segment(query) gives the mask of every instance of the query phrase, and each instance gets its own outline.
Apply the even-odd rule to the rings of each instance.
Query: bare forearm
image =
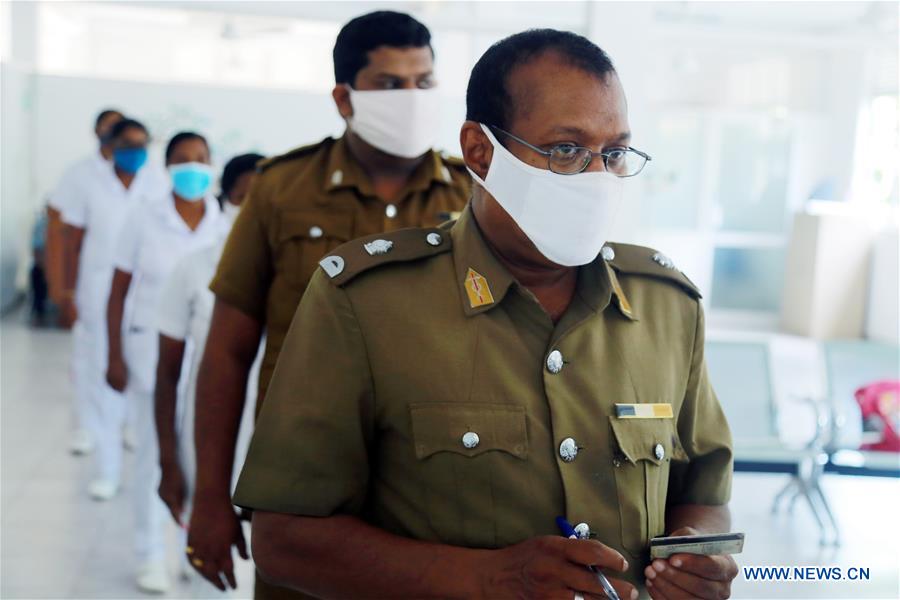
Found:
[[[121,338],[125,299],[128,293],[132,277],[130,273],[116,269],[113,275],[107,307],[108,349],[110,361],[123,359]]]
[[[208,360],[205,354],[198,379],[195,424],[195,442],[198,468],[197,475],[197,494],[213,493],[229,495],[236,443],[245,401],[249,367],[230,357],[225,357],[215,362]]]
[[[277,585],[293,588],[322,598],[341,597],[368,598],[475,598],[481,596],[481,584],[476,566],[485,562],[492,551],[467,549],[399,537],[367,524],[355,517],[339,516],[320,518],[255,512],[253,517],[252,544],[254,558],[265,579]]]
[[[155,404],[155,416],[156,428],[159,446],[159,460],[161,465],[177,462],[178,457],[177,446],[177,438],[175,432],[175,420],[177,391],[177,381],[161,380],[158,375],[154,394]]]
[[[114,288],[111,292],[107,307],[108,354],[112,358],[116,358],[120,359],[123,355],[121,338],[122,322],[124,310],[124,299],[125,295],[117,292]]]
[[[81,248],[85,230],[68,225],[64,225],[63,234],[64,247],[63,258],[63,291],[69,291],[74,289],[77,283],[79,272],[79,265]]]
[[[236,442],[245,403],[248,375],[259,346],[262,325],[243,313],[217,300],[198,377],[195,424],[195,442],[197,465],[197,498],[218,498],[230,502],[230,491]]]
[[[730,511],[727,505],[710,505],[685,504],[671,506],[667,509],[666,522],[667,533],[685,527],[690,527],[704,533],[718,533],[730,531],[731,524]]]
[[[159,446],[159,460],[161,465],[175,464],[178,460],[178,448],[175,421],[176,423],[177,389],[180,378],[182,361],[184,354],[184,342],[176,340],[160,335],[160,350],[154,394],[154,409],[157,435]]]
[[[48,206],[47,211],[48,218],[45,251],[45,267],[49,296],[53,302],[59,304],[62,299],[62,294],[64,287],[64,274],[65,266],[64,262],[65,249],[64,228],[59,211]]]

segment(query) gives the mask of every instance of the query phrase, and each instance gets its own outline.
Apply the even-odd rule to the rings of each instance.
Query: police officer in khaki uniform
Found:
[[[410,16],[393,12],[375,12],[352,20],[339,32],[334,49],[335,75],[334,101],[349,127],[343,136],[293,151],[262,163],[257,179],[233,227],[211,288],[217,298],[198,382],[196,414],[197,488],[186,550],[196,568],[221,589],[235,584],[230,546],[235,545],[246,559],[242,533],[230,499],[234,455],[247,378],[264,329],[267,342],[259,379],[259,400],[263,397],[290,321],[317,263],[327,252],[359,236],[407,227],[436,225],[464,208],[472,183],[461,161],[436,153],[432,148],[438,128],[439,107],[433,72],[433,57],[428,29]],[[257,595],[271,596],[276,592],[265,589]]]
[[[609,58],[590,41],[569,32],[533,30],[507,38],[489,49],[472,71],[461,140],[465,160],[478,184],[471,205],[455,223],[370,236],[338,247],[321,261],[287,335],[235,494],[236,504],[254,509],[252,550],[264,577],[316,597],[491,598],[605,596],[587,564],[603,568],[621,598],[726,598],[737,569],[731,556],[678,555],[649,564],[648,543],[653,536],[728,530],[732,459],[729,429],[705,372],[703,314],[697,289],[664,255],[647,248],[605,242],[620,203],[623,183],[641,171],[649,156],[630,147],[624,93]],[[563,539],[554,522],[564,515],[583,539]]]

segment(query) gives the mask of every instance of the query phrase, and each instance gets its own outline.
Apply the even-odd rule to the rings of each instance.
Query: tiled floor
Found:
[[[2,430],[2,508],[0,570],[0,598],[141,598],[132,581],[133,571],[131,517],[127,479],[123,494],[107,504],[92,502],[84,491],[90,472],[90,459],[74,458],[65,451],[70,423],[68,365],[69,339],[65,333],[28,330],[15,314],[0,323],[0,423]],[[769,512],[771,500],[784,481],[779,477],[746,475],[736,477],[733,502],[734,530],[747,532],[745,552],[738,557],[741,565],[820,565],[869,568],[871,579],[865,582],[809,583],[753,583],[737,578],[733,590],[734,598],[900,598],[900,481],[826,477],[825,486],[843,527],[844,545],[838,550],[819,548],[816,526],[805,507],[798,506],[793,517],[784,514],[773,517]],[[249,597],[252,586],[252,566],[240,564],[238,597]],[[181,553],[172,525],[170,539],[173,576]],[[187,598],[187,586],[173,577],[176,584],[169,598]]]
[[[93,471],[91,457],[76,458],[66,452],[71,421],[69,373],[69,335],[60,332],[36,331],[26,328],[17,314],[0,322],[0,427],[2,431],[2,483],[2,521],[0,525],[0,598],[145,598],[134,586],[132,516],[127,470],[122,493],[109,503],[93,502],[84,491]],[[177,578],[182,551],[174,523],[168,531],[173,588],[168,598],[188,598],[188,585]],[[236,597],[247,598],[252,595],[253,567],[241,560]]]

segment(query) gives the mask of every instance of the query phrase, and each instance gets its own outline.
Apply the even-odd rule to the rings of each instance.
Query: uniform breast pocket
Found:
[[[622,419],[610,417],[614,443],[614,468],[620,518],[622,545],[635,557],[645,554],[649,544],[649,539],[664,534],[666,501],[671,460],[687,459],[676,436],[673,419]]]
[[[516,404],[474,403],[418,403],[410,405],[414,450],[417,460],[422,507],[438,537],[447,543],[486,548],[498,545],[498,525],[505,507],[495,505],[495,497],[501,496],[494,487],[527,470],[528,442],[525,408]]]
[[[328,252],[352,239],[353,219],[352,213],[331,213],[323,211],[320,212],[285,212],[280,217],[279,232],[276,259],[278,273],[283,276],[291,287],[302,291],[308,283],[319,262]]]

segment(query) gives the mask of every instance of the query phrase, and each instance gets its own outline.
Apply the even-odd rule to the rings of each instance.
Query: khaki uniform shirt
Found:
[[[259,378],[259,403],[263,398],[286,332],[302,295],[319,260],[328,252],[352,239],[379,232],[411,227],[437,225],[463,209],[470,193],[470,178],[461,160],[430,152],[412,175],[406,188],[392,204],[377,198],[371,180],[349,152],[344,137],[338,139],[327,138],[318,144],[300,148],[261,163],[257,179],[234,224],[210,288],[216,297],[265,324],[267,340]]]
[[[646,248],[610,243],[595,262],[579,269],[577,287],[571,305],[555,325],[528,290],[517,283],[488,247],[469,208],[451,228],[415,229],[354,241],[329,255],[313,278],[286,339],[234,498],[237,505],[266,511],[313,516],[351,514],[397,535],[473,548],[500,548],[540,535],[559,535],[554,519],[558,514],[588,526],[592,536],[624,553],[630,564],[628,580],[642,584],[650,538],[666,532],[666,505],[685,503],[720,505],[729,500],[732,468],[731,434],[704,368],[704,319],[696,287],[663,257]],[[674,418],[617,419],[616,404],[670,403]],[[385,253],[370,255],[364,245],[380,238],[393,244],[371,244]]]

